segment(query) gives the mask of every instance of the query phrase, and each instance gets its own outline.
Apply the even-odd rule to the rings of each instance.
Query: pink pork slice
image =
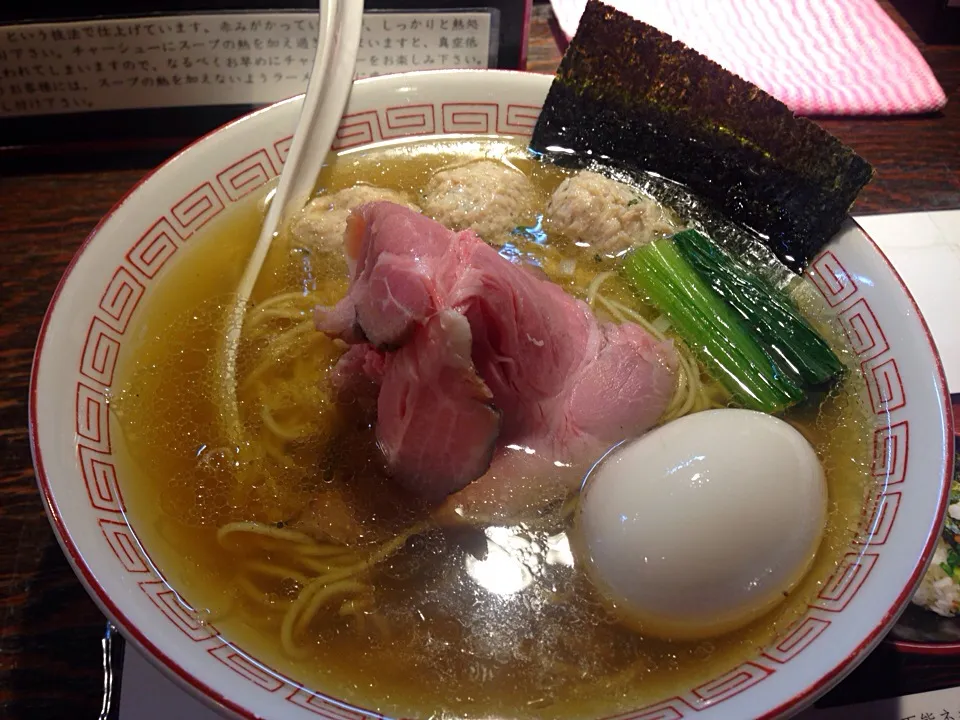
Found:
[[[432,500],[447,495],[463,506],[533,502],[551,486],[557,493],[568,492],[582,476],[582,469],[616,441],[641,434],[656,422],[668,403],[675,385],[676,356],[671,343],[659,343],[638,325],[599,324],[587,305],[504,258],[471,231],[456,233],[412,210],[383,201],[358,207],[350,218],[344,244],[353,270],[350,292],[333,308],[317,308],[317,328],[353,343],[367,343],[346,353],[336,372],[341,381],[357,372],[381,384],[377,408],[377,432],[392,472],[407,486]],[[502,414],[492,439],[492,404]],[[463,350],[469,337],[469,358]],[[385,371],[378,371],[381,354]]]
[[[475,370],[471,358],[471,331],[468,321],[457,312],[447,309],[437,313],[416,330],[410,342],[388,356],[377,405],[377,439],[391,475],[421,497],[437,501],[469,484],[489,469],[500,429],[500,412],[492,403],[493,395]]]
[[[451,242],[452,233],[440,224],[418,213],[388,202],[379,202],[360,207],[348,217],[344,242],[351,275],[351,286],[346,296],[333,308],[318,308],[315,317],[318,329],[349,342],[364,340],[381,349],[394,349],[406,342],[416,328],[443,307],[444,281],[451,282],[458,265],[457,246]]]

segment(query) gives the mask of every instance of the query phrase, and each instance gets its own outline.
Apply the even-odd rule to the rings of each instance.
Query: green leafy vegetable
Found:
[[[694,269],[683,257],[670,239],[662,239],[639,247],[626,256],[623,271],[636,290],[668,317],[673,327],[698,355],[709,371],[744,407],[770,413],[781,411],[804,398],[804,392],[772,363],[760,346],[724,301],[705,284]]]
[[[842,373],[843,365],[828,345],[794,307],[788,297],[752,272],[696,230],[683,230],[672,237],[679,251],[700,276],[734,311],[775,364],[798,384],[805,387],[822,386]]]
[[[946,574],[952,576],[956,580],[960,580],[960,554],[955,548],[951,547],[947,553],[947,558],[945,562],[940,563],[940,566]]]
[[[950,515],[949,510],[945,517],[944,527],[942,533],[943,538],[954,551],[960,551],[960,523]],[[948,507],[960,503],[960,453],[956,453],[954,460],[954,474],[949,495]]]

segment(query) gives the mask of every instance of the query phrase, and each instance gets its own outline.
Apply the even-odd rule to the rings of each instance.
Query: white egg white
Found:
[[[677,639],[713,637],[743,626],[777,606],[809,570],[823,535],[827,512],[827,488],[822,468],[813,448],[799,432],[783,420],[755,411],[722,408],[686,416],[614,449],[591,472],[584,485],[577,522],[576,541],[587,571],[598,590],[623,620],[648,634]]]

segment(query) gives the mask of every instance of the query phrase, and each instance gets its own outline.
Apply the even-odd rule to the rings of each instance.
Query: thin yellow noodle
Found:
[[[603,283],[615,274],[613,271],[607,271],[596,275],[588,286],[586,296],[586,300],[588,304],[593,305],[599,290]]]
[[[252,601],[269,608],[276,608],[281,609],[286,608],[292,605],[292,601],[287,599],[281,598],[272,593],[268,593],[260,589],[249,579],[243,575],[239,575],[234,578],[234,582],[247,597]]]
[[[279,565],[257,560],[249,560],[244,565],[247,570],[280,580],[291,579],[302,585],[306,585],[310,580],[305,574],[287,566]]]
[[[335,557],[353,553],[354,552],[345,546],[341,545],[322,543],[315,542],[312,546],[298,548],[298,552],[303,556],[316,557]]]
[[[274,459],[280,467],[289,467],[295,464],[292,457],[283,451],[283,449],[276,447],[264,437],[263,447],[268,455]],[[272,475],[268,474],[268,478],[272,480]]]
[[[341,616],[354,615],[360,615],[366,610],[371,608],[373,604],[372,598],[368,597],[358,597],[344,602],[337,613]]]
[[[300,334],[305,334],[311,331],[315,331],[315,326],[312,319],[308,319],[300,322],[272,337],[262,352],[269,353],[273,352],[284,347],[297,338]]]
[[[324,604],[341,595],[361,592],[369,587],[363,583],[347,580],[332,584],[320,583],[320,578],[303,588],[297,599],[285,614],[281,626],[281,643],[284,650],[293,657],[302,656],[305,652],[296,646],[295,637],[302,632]]]
[[[243,381],[241,387],[244,392],[248,392],[255,381],[259,380],[261,376],[275,367],[280,359],[279,355],[270,355],[250,369]],[[307,343],[302,347],[296,351],[305,354],[309,351],[310,345],[327,337],[317,332],[316,334],[307,338]]]
[[[600,302],[607,311],[620,323],[627,322],[626,316],[618,310],[602,295],[597,295],[596,300]]]
[[[307,534],[291,529],[278,527],[252,521],[239,521],[226,524],[217,530],[217,541],[226,548],[225,539],[231,535],[238,533],[248,533],[286,541],[291,543],[306,544],[312,544],[316,541]]]
[[[624,315],[632,321],[642,326],[653,336],[660,341],[664,341],[667,337],[648,320],[640,314],[625,305],[615,301],[603,298],[604,301],[615,307]]]
[[[297,562],[305,568],[313,572],[320,573],[326,573],[346,566],[341,562],[337,562],[348,558],[352,560],[355,559],[348,554],[343,554],[338,556],[334,556],[324,561],[320,561],[307,557],[302,556],[297,558]]]
[[[278,308],[276,309],[267,309],[260,312],[255,315],[249,316],[245,326],[245,332],[249,333],[253,330],[267,321],[272,319],[283,320],[291,320],[304,318],[308,311],[304,309],[286,309]]]
[[[326,573],[316,578],[310,583],[331,584],[359,574],[372,567],[388,557],[398,550],[412,537],[421,533],[434,526],[432,522],[424,522],[416,525],[382,545],[365,559],[348,566],[341,567]]]
[[[676,389],[666,409],[662,416],[667,419],[672,418],[677,410],[682,404],[688,390],[688,380],[686,370],[686,365],[680,360],[678,364],[677,373],[677,382]]]
[[[259,303],[250,310],[250,314],[259,312],[276,305],[286,302],[294,302],[306,301],[306,303],[311,305],[316,304],[315,297],[311,294],[305,294],[301,291],[289,291],[291,292],[282,293],[271,296]]]
[[[240,391],[247,391],[255,381],[259,380],[260,376],[273,367],[275,362],[279,359],[283,351],[301,336],[305,335],[314,330],[313,320],[307,320],[299,323],[271,338],[260,353],[266,357],[262,360],[248,372],[240,387]],[[317,332],[316,337],[326,337]]]
[[[696,389],[699,387],[699,372],[695,362],[683,352],[678,352],[679,361],[684,367],[684,372],[687,382],[684,400],[680,407],[674,411],[673,416],[669,419],[675,419],[683,416],[687,414],[694,408],[697,397]]]
[[[382,545],[365,559],[346,566],[333,568],[321,575],[311,579],[288,567],[272,565],[253,560],[246,563],[246,568],[250,571],[281,578],[291,578],[303,584],[301,592],[286,612],[281,628],[281,644],[285,651],[293,657],[300,656],[303,652],[294,644],[294,635],[299,634],[324,604],[336,596],[370,589],[369,585],[350,578],[363,572],[385,559],[402,547],[410,537],[417,535],[434,526],[432,522],[427,521],[415,525],[396,537]],[[251,522],[234,522],[219,528],[217,535],[219,543],[225,546],[225,539],[236,533],[250,533],[272,540],[288,540],[295,555],[307,552],[323,552],[327,549],[334,550],[333,546],[322,546],[308,536],[297,531]],[[242,577],[237,580],[244,591],[254,599],[263,602],[256,586],[247,579]],[[340,560],[356,551],[348,551],[330,560]],[[296,559],[302,564],[310,560],[302,555]]]
[[[272,433],[283,440],[294,441],[303,438],[305,426],[301,426],[300,431],[295,431],[285,427],[278,422],[273,416],[268,405],[262,405],[260,414],[264,424]]]

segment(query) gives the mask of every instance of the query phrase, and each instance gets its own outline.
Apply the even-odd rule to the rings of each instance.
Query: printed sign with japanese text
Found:
[[[268,104],[305,91],[317,46],[317,17],[313,12],[206,14],[56,23],[35,23],[0,27],[0,117],[65,114],[92,111],[195,106]],[[424,69],[491,67],[496,57],[496,13],[488,12],[366,13],[358,57],[357,78]]]

